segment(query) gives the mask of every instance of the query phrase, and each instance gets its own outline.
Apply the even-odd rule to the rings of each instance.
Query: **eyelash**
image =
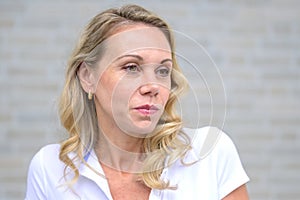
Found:
[[[130,63],[132,64],[128,64],[123,67],[122,66],[122,70],[124,70],[128,73],[130,73],[134,74],[141,71],[141,69],[139,65],[138,64]],[[168,77],[171,71],[169,67],[162,65],[161,66],[157,66],[159,67],[155,70],[155,73],[159,76],[164,77],[162,78],[167,77]],[[132,70],[133,67],[136,70]]]
[[[121,68],[127,72],[131,72],[136,73],[134,72],[140,71],[139,66],[140,65],[134,64],[127,64],[129,65],[125,65],[125,66]],[[136,70],[136,71],[129,70],[132,69],[134,67]]]
[[[167,77],[170,73],[170,69],[169,68],[164,66],[160,66],[159,68],[155,70],[156,73],[161,73],[161,74],[158,74],[162,77]],[[161,72],[165,73],[163,74]]]

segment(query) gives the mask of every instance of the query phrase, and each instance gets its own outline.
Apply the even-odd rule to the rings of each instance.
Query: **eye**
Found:
[[[156,73],[158,76],[165,77],[169,76],[170,72],[170,69],[169,68],[164,66],[160,66],[157,70],[156,68]]]
[[[133,73],[140,71],[139,66],[136,64],[135,64],[131,63],[133,64],[128,64],[121,68],[124,69],[126,72]]]

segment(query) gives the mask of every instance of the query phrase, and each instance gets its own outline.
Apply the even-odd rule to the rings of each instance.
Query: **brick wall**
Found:
[[[300,105],[300,0],[255,0],[251,1],[233,0],[174,1],[168,0],[161,2],[135,1],[164,17],[175,29],[186,34],[197,41],[208,51],[219,70],[224,83],[227,99],[225,124],[224,129],[233,139],[239,150],[242,161],[251,179],[248,188],[252,200],[299,200],[300,164],[300,115],[299,111]],[[12,200],[23,198],[26,187],[26,174],[30,160],[36,151],[45,144],[61,141],[65,133],[59,125],[56,112],[57,99],[62,86],[66,61],[81,30],[88,20],[99,11],[112,6],[117,6],[127,2],[107,1],[35,1],[5,0],[0,2],[0,151],[0,199]],[[199,55],[199,46],[194,48],[192,40],[186,38],[182,40],[178,39],[178,47],[193,59]],[[224,113],[224,100],[219,90],[215,97],[218,120],[218,124]],[[205,116],[210,113],[206,108],[207,101],[203,101],[201,116]],[[216,82],[213,75],[208,79],[212,85]]]

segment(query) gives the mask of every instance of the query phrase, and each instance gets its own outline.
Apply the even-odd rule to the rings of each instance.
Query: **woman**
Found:
[[[166,23],[154,14],[136,5],[128,5],[117,9],[110,9],[103,12],[94,17],[85,29],[70,59],[67,70],[65,86],[61,96],[59,109],[61,122],[68,132],[70,136],[60,144],[49,145],[43,148],[34,156],[29,169],[26,199],[123,199],[203,199],[244,200],[248,199],[245,184],[248,180],[233,144],[226,134],[213,127],[207,127],[195,130],[183,129],[181,119],[175,112],[175,105],[177,97],[185,88],[186,82],[176,62],[174,45],[170,29]]]

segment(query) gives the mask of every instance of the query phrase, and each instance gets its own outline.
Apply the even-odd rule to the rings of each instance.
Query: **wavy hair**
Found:
[[[71,185],[77,181],[79,176],[79,172],[76,164],[78,161],[88,165],[84,159],[85,153],[94,148],[99,130],[94,100],[93,102],[89,100],[85,92],[81,86],[77,71],[79,67],[83,62],[89,66],[94,66],[98,60],[102,50],[96,47],[109,37],[113,35],[113,31],[125,23],[142,23],[150,26],[159,28],[165,35],[171,47],[173,64],[173,68],[171,76],[171,90],[169,98],[166,104],[164,112],[152,136],[144,139],[143,152],[149,153],[144,162],[144,167],[140,176],[143,183],[150,188],[161,189],[171,188],[168,181],[159,179],[162,171],[166,164],[170,164],[183,157],[190,148],[190,142],[187,135],[181,131],[182,127],[182,119],[176,114],[175,109],[178,96],[184,91],[187,86],[186,80],[181,72],[176,60],[174,43],[172,34],[168,25],[156,15],[141,7],[136,5],[126,5],[121,8],[109,9],[95,16],[85,28],[71,56],[67,67],[65,84],[59,102],[59,112],[61,123],[67,131],[69,135],[67,139],[61,142],[61,146],[59,156],[60,160],[65,163],[64,179],[70,171],[73,175],[71,179],[66,182]],[[71,152],[75,152],[75,157],[69,157]]]

